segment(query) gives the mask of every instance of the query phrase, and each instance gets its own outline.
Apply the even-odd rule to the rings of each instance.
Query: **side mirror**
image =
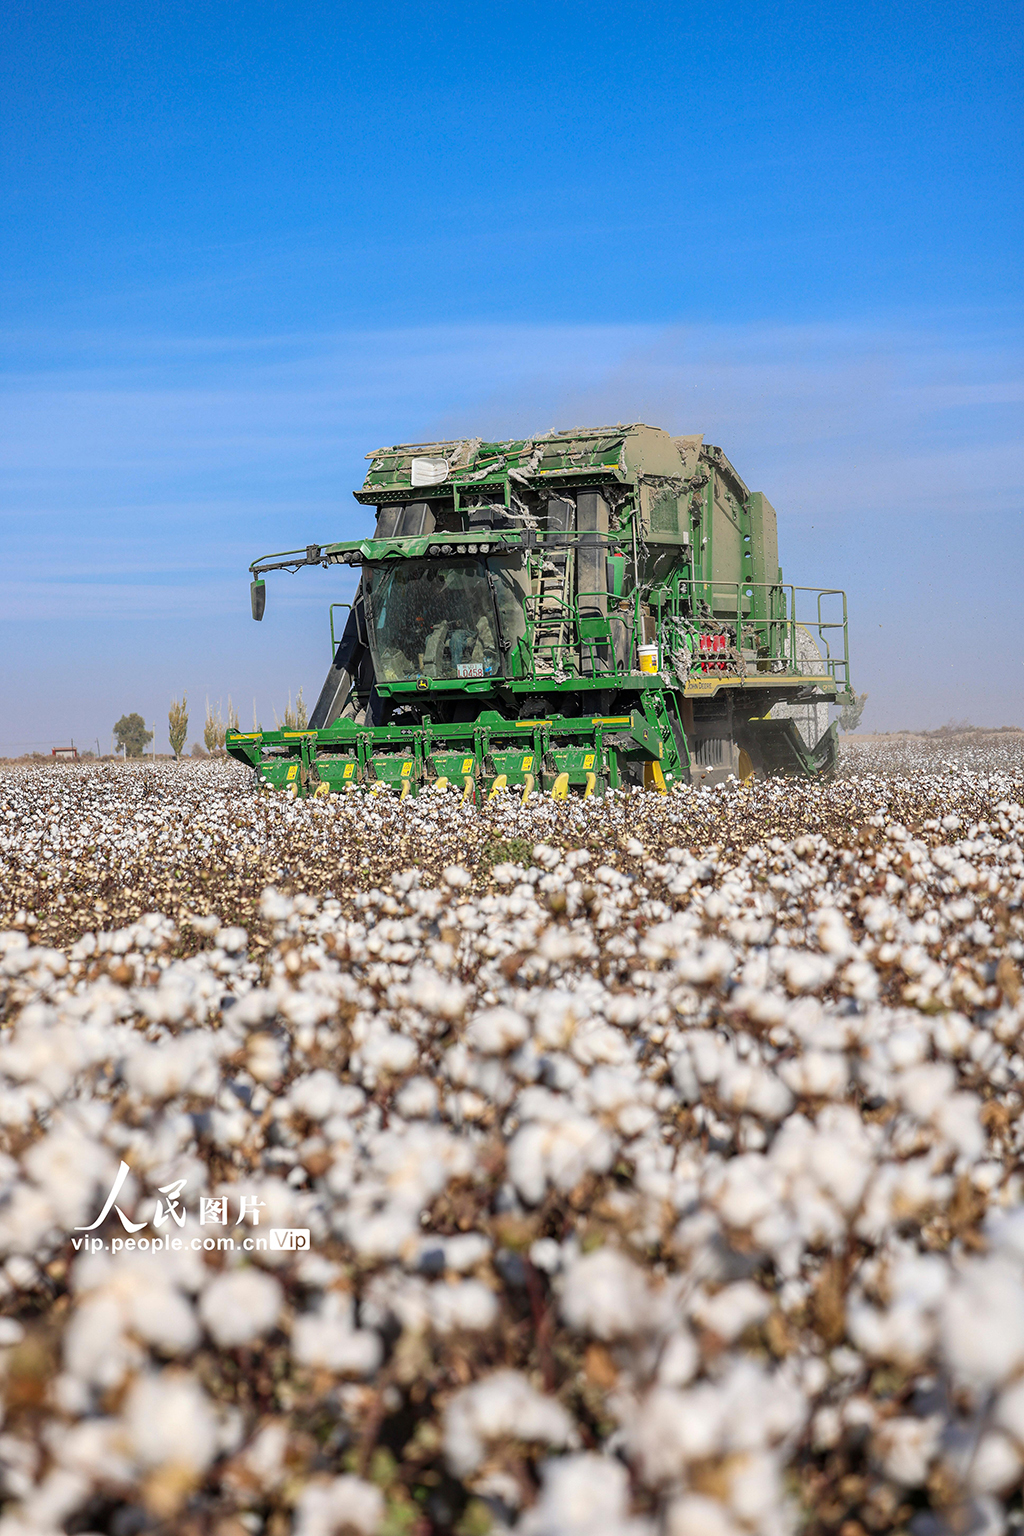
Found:
[[[260,577],[251,582],[251,604],[252,618],[256,621],[261,621],[264,615],[266,600],[266,590],[265,581]]]

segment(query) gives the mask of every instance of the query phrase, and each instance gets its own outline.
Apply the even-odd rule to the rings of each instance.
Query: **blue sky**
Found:
[[[187,689],[196,737],[207,695],[269,722],[299,684],[314,698],[328,659],[326,603],[347,593],[342,572],[278,578],[261,627],[249,620],[246,565],[262,551],[355,534],[366,522],[350,494],[377,444],[442,434],[502,435],[588,421],[645,419],[674,431],[705,431],[777,506],[786,578],[848,588],[856,684],[871,694],[866,725],[934,726],[951,717],[1024,724],[1022,364],[1022,31],[1016,6],[472,5],[41,4],[13,2],[0,23],[0,578],[0,751],[100,738],[124,710],[140,709],[165,743],[169,698]]]

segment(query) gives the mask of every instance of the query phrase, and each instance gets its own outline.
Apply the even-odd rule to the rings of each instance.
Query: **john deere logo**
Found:
[[[430,679],[426,677],[422,677],[417,680],[417,688],[421,690],[426,690],[430,688]]]

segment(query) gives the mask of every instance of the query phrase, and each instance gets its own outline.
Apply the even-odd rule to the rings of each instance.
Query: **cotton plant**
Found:
[[[892,741],[844,748],[842,775],[824,785],[776,782],[559,803],[507,795],[476,809],[453,792],[301,801],[256,794],[233,763],[7,769],[0,778],[0,1180],[0,1348],[4,1403],[0,1535],[214,1520],[295,1533],[516,1530],[533,1536],[784,1536],[814,1521],[933,1532],[1004,1531],[1019,1512],[1024,1463],[1024,1070],[1023,767],[1018,745],[999,738],[957,746]],[[303,1233],[303,1247],[269,1247],[269,1230]]]

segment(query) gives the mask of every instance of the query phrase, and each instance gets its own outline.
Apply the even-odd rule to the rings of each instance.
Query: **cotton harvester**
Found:
[[[252,564],[252,617],[264,616],[266,572],[310,565],[359,567],[353,601],[331,605],[332,664],[306,729],[227,733],[227,750],[271,786],[304,795],[385,785],[413,795],[444,781],[477,801],[503,786],[587,794],[637,785],[657,789],[759,775],[827,776],[836,766],[836,736],[826,706],[850,697],[846,601],[842,591],[784,586],[778,562],[776,514],[764,495],[750,492],[719,448],[643,425],[620,425],[497,443],[472,440],[396,446],[375,451],[357,501],[377,509],[374,536],[268,555]],[[349,609],[340,640],[335,635],[333,614]]]

